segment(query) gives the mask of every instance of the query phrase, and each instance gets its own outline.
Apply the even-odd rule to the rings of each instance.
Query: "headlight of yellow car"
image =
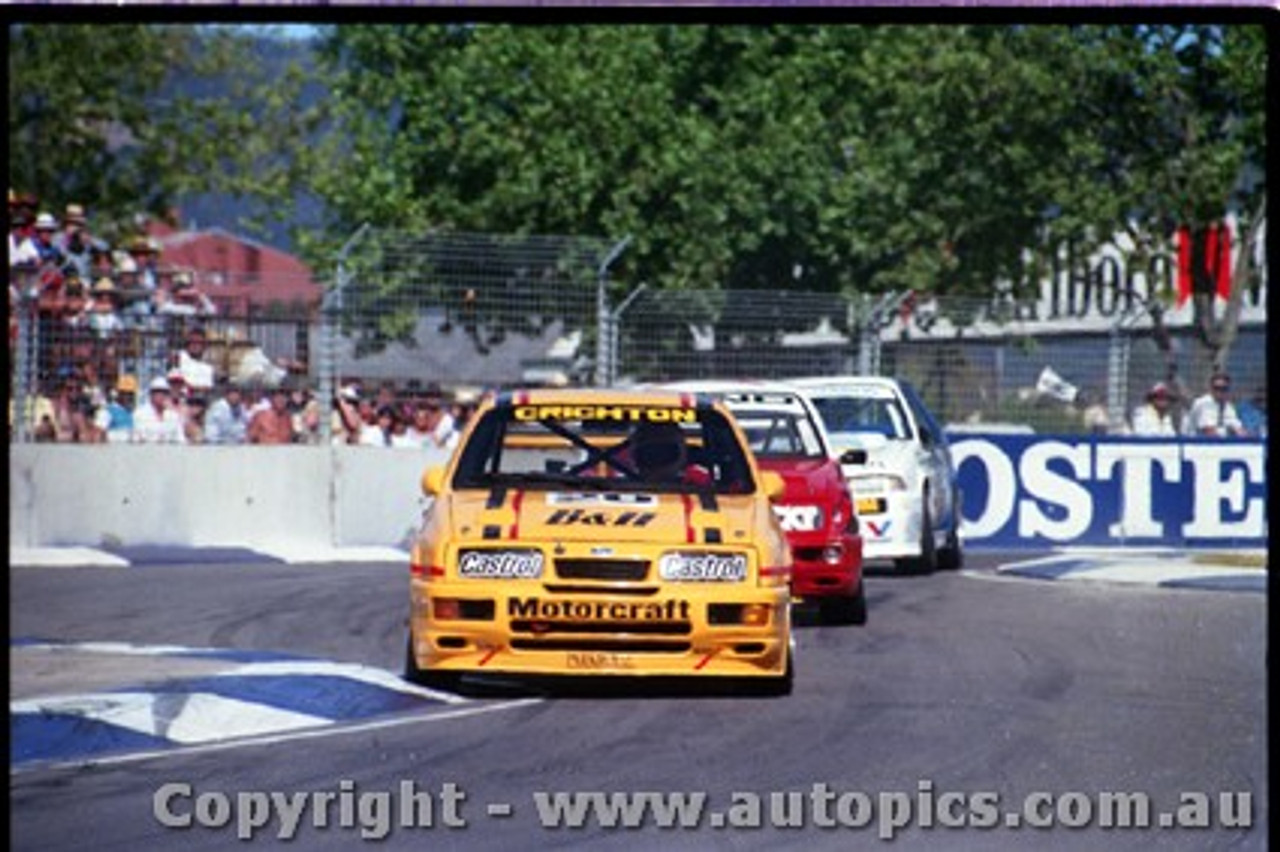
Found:
[[[718,582],[740,582],[745,579],[747,571],[747,560],[744,554],[732,554],[689,552],[668,552],[659,559],[659,571],[661,579],[669,581]]]

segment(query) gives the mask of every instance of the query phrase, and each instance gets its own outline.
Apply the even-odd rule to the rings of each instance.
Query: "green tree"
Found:
[[[9,27],[9,186],[38,196],[44,209],[57,210],[70,201],[89,204],[97,229],[114,238],[129,234],[139,213],[167,218],[177,198],[197,192],[221,192],[260,198],[264,205],[286,192],[291,180],[287,162],[281,158],[281,145],[299,137],[305,113],[295,108],[302,79],[296,68],[267,74],[256,39],[235,28],[120,24],[26,24]]]
[[[303,190],[323,201],[324,226],[296,235],[310,261],[326,265],[362,223],[411,231],[589,235],[608,242],[632,235],[616,277],[660,290],[753,288],[875,293],[910,290],[990,299],[1000,284],[1038,282],[1061,241],[1072,240],[1083,253],[1127,229],[1137,255],[1167,250],[1179,224],[1201,230],[1231,212],[1242,222],[1231,302],[1216,316],[1212,295],[1198,286],[1195,301],[1201,340],[1225,360],[1244,293],[1259,275],[1250,263],[1265,216],[1265,32],[1250,25],[972,26],[675,26],[398,24],[325,27],[314,69],[265,67],[243,28],[23,25],[10,28],[10,183],[56,201],[85,200],[122,216],[139,206],[159,212],[180,192],[217,189],[259,199],[266,214],[290,208]],[[189,69],[188,80],[230,73],[237,89],[217,96],[167,90],[170,66]],[[379,282],[386,304],[416,279],[406,272]],[[320,99],[300,100],[304,83],[325,92]]]
[[[1181,189],[1222,216],[1222,180],[1238,180],[1240,142],[1262,127],[1262,34],[1245,29],[1200,28],[1198,65],[1190,60],[1184,32],[1161,35],[1151,28],[989,27],[636,27],[370,26],[336,28],[326,46],[342,130],[331,142],[350,156],[336,162],[330,147],[317,151],[317,164],[332,163],[322,193],[345,228],[358,220],[422,222],[462,230],[637,233],[636,256],[655,260],[643,277],[672,286],[775,286],[800,263],[821,289],[909,287],[984,292],[996,275],[1013,273],[1041,228],[1050,222],[1066,236],[1106,239],[1132,215],[1168,216],[1170,187],[1153,196],[1156,184],[1185,165]],[[1168,133],[1172,105],[1182,121],[1215,125],[1220,131],[1193,139]],[[1204,150],[1175,159],[1190,141]]]
[[[1260,272],[1252,262],[1265,224],[1265,111],[1266,39],[1261,26],[1188,25],[1088,28],[1069,30],[1068,44],[1083,72],[1073,86],[1075,111],[1087,122],[1088,131],[1073,149],[1069,171],[1049,175],[1047,188],[1064,213],[1054,227],[1090,246],[1126,231],[1141,262],[1155,252],[1169,250],[1176,228],[1188,227],[1195,246],[1204,247],[1204,232],[1230,214],[1237,217],[1241,237],[1234,246],[1231,292],[1225,308],[1215,312],[1214,286],[1197,251],[1192,300],[1197,337],[1213,354],[1214,368],[1223,366],[1235,337],[1245,293],[1258,285]],[[1156,322],[1157,340],[1173,367],[1173,355],[1161,321],[1165,303],[1157,301],[1147,306]]]

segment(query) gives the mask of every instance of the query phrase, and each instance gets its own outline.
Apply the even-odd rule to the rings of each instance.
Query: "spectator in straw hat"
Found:
[[[63,221],[63,233],[68,235],[74,232],[83,232],[87,230],[87,218],[84,206],[78,203],[73,202],[67,204],[64,210]]]
[[[83,206],[76,204],[68,204],[64,216],[62,229],[56,237],[54,244],[62,255],[64,268],[74,268],[84,280],[89,280],[93,275],[93,242],[87,230],[86,221]]]
[[[91,291],[91,299],[88,309],[88,326],[99,340],[112,339],[116,334],[124,329],[124,324],[117,310],[117,296],[114,282],[109,278],[104,276],[95,283]]]
[[[157,313],[162,315],[192,317],[197,316],[214,316],[217,312],[216,306],[209,297],[196,288],[192,275],[187,271],[180,271],[174,274],[170,292],[161,287],[156,293]]]
[[[151,327],[150,319],[153,313],[151,294],[142,285],[136,260],[129,253],[117,251],[112,253],[115,279],[121,301],[121,314],[128,328],[145,329]]]
[[[158,272],[157,268],[160,251],[159,242],[145,236],[138,236],[129,241],[127,249],[129,255],[137,265],[140,285],[150,293],[154,293],[158,287]]]
[[[1163,382],[1158,382],[1149,389],[1144,403],[1133,410],[1131,417],[1132,431],[1134,435],[1172,437],[1177,435],[1178,431],[1171,411],[1172,395],[1167,385]]]
[[[130,374],[123,374],[117,381],[114,396],[105,407],[107,422],[105,429],[108,443],[126,443],[132,440],[133,424],[133,413],[135,408],[138,386],[137,378]]]

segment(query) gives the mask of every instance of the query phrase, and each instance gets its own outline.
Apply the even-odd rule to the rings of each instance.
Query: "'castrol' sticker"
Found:
[[[659,562],[659,573],[663,580],[686,581],[737,582],[745,578],[747,566],[746,558],[740,554],[690,553],[669,553],[663,555]]]
[[[542,552],[536,550],[506,551],[475,550],[463,553],[458,564],[459,577],[478,578],[534,579],[542,576],[543,564]]]

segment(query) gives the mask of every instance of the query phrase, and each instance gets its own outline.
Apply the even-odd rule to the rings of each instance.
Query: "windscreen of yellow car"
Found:
[[[453,480],[454,489],[516,487],[524,489],[671,492],[707,491],[724,494],[747,494],[755,490],[750,464],[729,420],[717,409],[707,406],[568,404],[502,404],[484,413],[461,454]]]

